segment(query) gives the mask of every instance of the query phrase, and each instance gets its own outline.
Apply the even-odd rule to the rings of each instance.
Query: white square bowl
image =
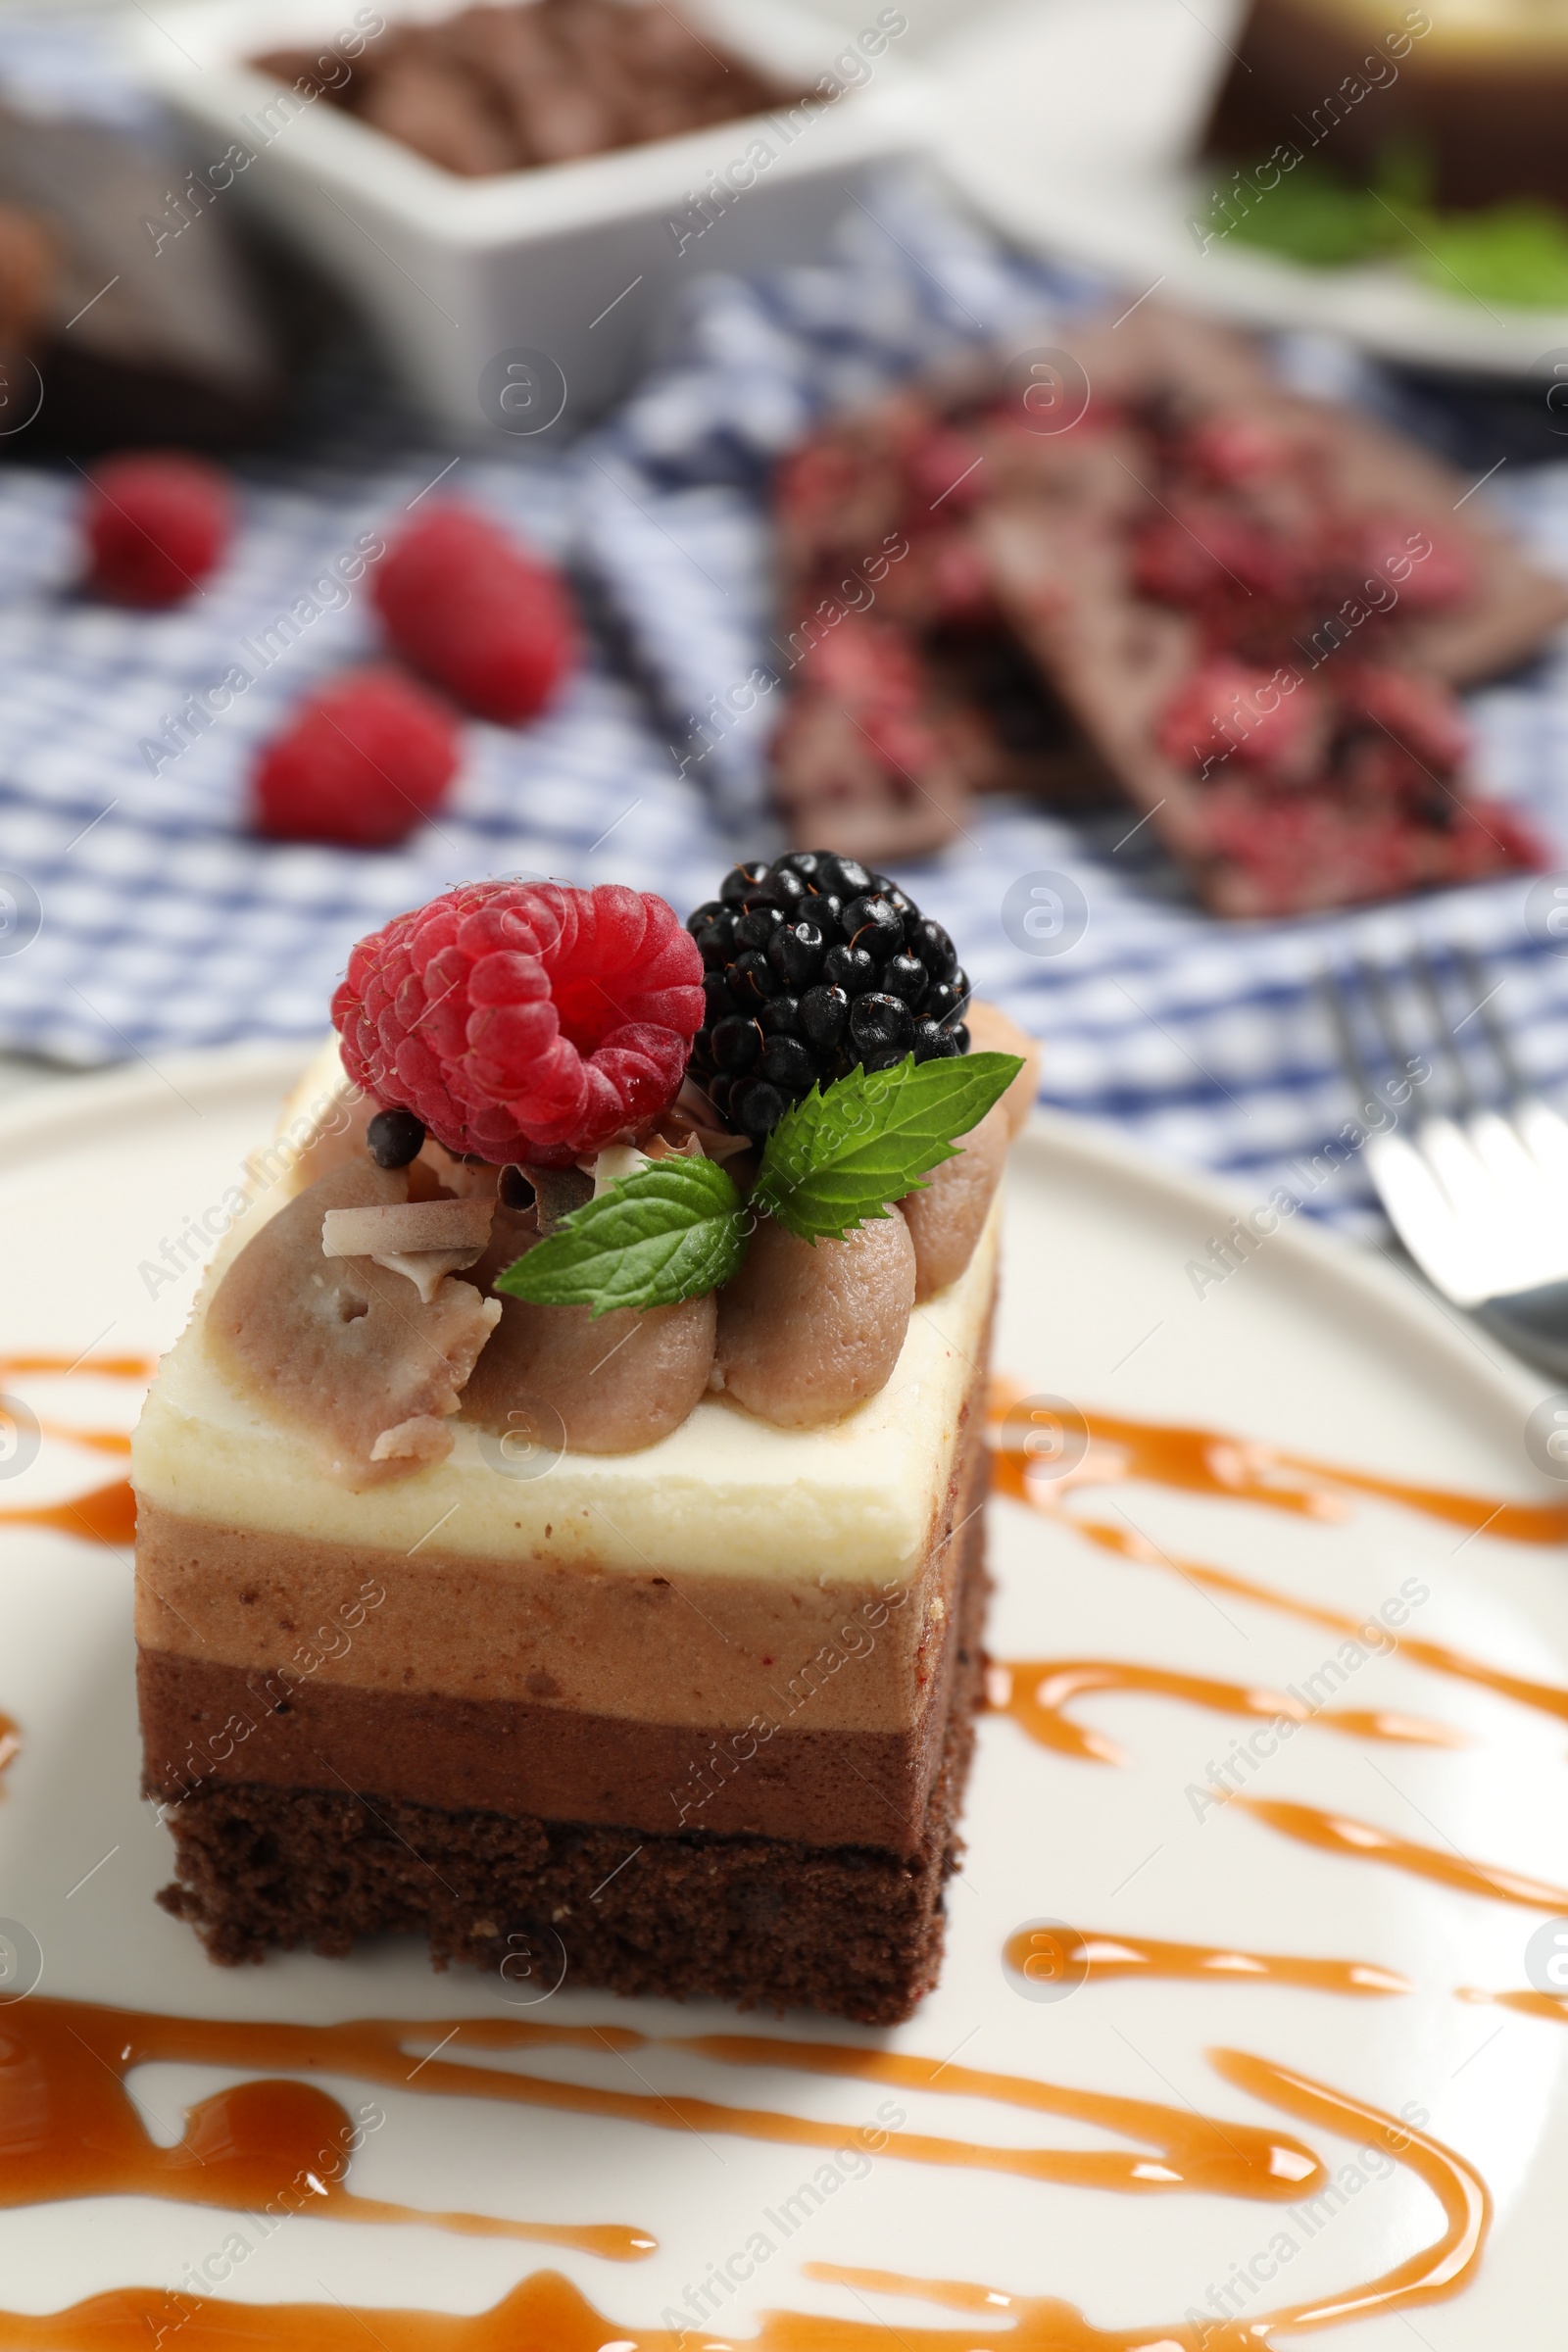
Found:
[[[687,280],[705,269],[745,270],[815,258],[866,167],[928,147],[934,109],[920,71],[889,53],[903,12],[867,0],[865,31],[851,35],[782,0],[681,0],[696,30],[796,87],[843,86],[808,116],[784,109],[574,162],[469,180],[449,172],[324,99],[301,100],[245,62],[254,54],[297,47],[320,52],[355,34],[355,0],[198,0],[131,32],[139,72],[185,122],[196,172],[193,217],[208,203],[250,207],[298,243],[356,301],[416,403],[450,439],[472,443],[525,427],[561,435],[579,429],[626,389]],[[380,0],[359,20],[426,21],[452,14],[460,0]],[[506,360],[520,353],[504,409],[496,404]]]

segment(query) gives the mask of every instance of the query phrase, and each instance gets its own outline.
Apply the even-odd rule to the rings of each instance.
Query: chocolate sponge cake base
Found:
[[[962,1855],[957,1827],[983,1686],[982,1626],[988,1584],[980,1544],[968,1541],[944,1747],[915,1852],[906,1858],[876,1847],[809,1845],[772,1837],[649,1834],[479,1809],[456,1811],[352,1792],[236,1784],[206,1787],[170,1811],[179,1880],[158,1899],[198,1930],[212,1958],[230,1965],[302,1944],[340,1957],[364,1935],[422,1933],[438,1967],[459,1959],[501,1973],[508,1997],[529,2004],[563,1982],[628,1994],[708,1995],[744,2006],[805,2007],[873,2026],[903,2021],[937,1979],[944,1940],[943,1887]]]

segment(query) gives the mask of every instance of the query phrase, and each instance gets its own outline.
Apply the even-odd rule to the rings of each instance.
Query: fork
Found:
[[[1367,1007],[1386,1059],[1406,1075],[1431,1062],[1419,1085],[1438,1079],[1441,1093],[1418,1101],[1413,1094],[1396,1123],[1370,1135],[1365,1148],[1369,1171],[1392,1224],[1408,1253],[1438,1291],[1495,1330],[1518,1353],[1559,1377],[1568,1377],[1568,1122],[1524,1083],[1476,956],[1465,947],[1451,949],[1451,964],[1469,999],[1469,1007],[1455,1023],[1441,974],[1425,948],[1415,950],[1401,975],[1358,961],[1354,995],[1339,972],[1325,971],[1320,984],[1336,1030],[1343,1069],[1364,1105],[1391,1107],[1371,1077],[1358,1038],[1357,1000]],[[1431,1046],[1412,1057],[1396,997],[1421,1005]]]

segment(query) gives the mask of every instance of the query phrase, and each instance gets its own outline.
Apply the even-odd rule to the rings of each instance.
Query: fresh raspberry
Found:
[[[348,847],[380,848],[397,845],[444,802],[460,761],[459,727],[446,708],[424,689],[391,669],[371,666],[341,675],[309,700],[262,752],[253,778],[255,830],[278,839],[324,841]]]
[[[232,498],[227,480],[216,467],[190,457],[147,454],[113,459],[99,466],[90,478],[81,520],[88,553],[87,586],[95,593],[122,604],[150,608],[174,604],[194,591],[221,559],[232,527]]]
[[[484,517],[459,505],[435,508],[407,530],[375,567],[372,594],[390,641],[403,657],[478,714],[506,725],[526,722],[545,706],[578,659],[576,625],[565,586],[553,570],[530,557]]]
[[[357,944],[332,1007],[347,1069],[382,1105],[411,1109],[449,1152],[478,1153],[489,1162],[565,1166],[626,1134],[646,1130],[675,1099],[705,1008],[702,954],[662,898],[624,888],[488,881],[459,886]]]

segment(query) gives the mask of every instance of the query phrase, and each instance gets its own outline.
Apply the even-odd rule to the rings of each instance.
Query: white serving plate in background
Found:
[[[1185,1794],[1248,1725],[1162,1697],[1106,1694],[1079,1701],[1076,1716],[1127,1750],[1124,1770],[1044,1751],[1002,1717],[982,1721],[942,1983],[911,2022],[890,2034],[563,1988],[530,2017],[674,2036],[742,2031],[891,2049],[1294,2129],[1335,2169],[1358,2163],[1354,2142],[1298,2123],[1218,2079],[1204,2049],[1239,2045],[1397,2113],[1413,2104],[1491,2182],[1498,2217],[1480,2276],[1463,2295],[1318,2339],[1367,2352],[1562,2352],[1561,2220],[1568,2193],[1568,2034],[1560,2024],[1458,2000],[1457,1986],[1521,1987],[1534,1913],[1299,1846],[1235,1812],[1196,1819]],[[1223,1200],[1065,1120],[1042,1117],[1012,1156],[997,1366],[1030,1388],[1129,1417],[1205,1423],[1392,1476],[1520,1498],[1563,1498],[1527,1461],[1521,1436],[1540,1388],[1391,1271],[1316,1235],[1288,1228],[1200,1298],[1186,1267],[1229,1222]],[[430,2043],[466,2021],[516,2015],[476,1973],[431,1974],[419,1945],[387,1938],[339,1963],[298,1953],[224,1972],[152,1899],[172,1869],[170,1838],[138,1795],[128,1555],[18,1526],[0,1527],[0,1707],[20,1720],[23,1746],[0,1786],[0,1914],[25,1923],[44,1950],[43,1993],[197,2017],[318,2023],[375,2015],[431,2020]],[[640,2223],[661,2250],[637,2266],[413,2226],[293,2219],[217,2292],[257,2306],[290,2300],[376,2307],[479,2313],[535,2271],[564,2271],[627,2347],[791,2192],[821,2151],[441,2096],[384,2092],[386,2123],[349,2167],[355,2194],[528,2219]],[[807,2274],[818,2262],[1063,2298],[1149,2347],[1289,2222],[1289,2209],[1211,2194],[1128,2195],[879,2159],[769,2262],[712,2328],[687,2341],[746,2344],[764,2306],[883,2324],[963,2352],[984,2327],[867,2282],[854,2289]],[[222,1199],[273,1115],[299,1057],[271,1050],[195,1056],[92,1081],[0,1118],[0,1347],[106,1354],[167,1346],[190,1308],[195,1270],[151,1295],[140,1266]],[[1568,1680],[1568,1580],[1563,1552],[1500,1544],[1371,1499],[1327,1522],[1132,1484],[1091,1497],[1096,1516],[1124,1512],[1155,1543],[1341,1608],[1370,1609],[1412,1575],[1431,1585],[1418,1630],[1527,1676]],[[1368,1662],[1347,1699],[1437,1717],[1471,1736],[1464,1748],[1378,1746],[1309,1727],[1266,1768],[1263,1793],[1319,1804],[1560,1883],[1568,1873],[1568,1777],[1561,1723],[1395,1658]],[[1320,1629],[1111,1557],[1010,1501],[991,1505],[995,1656],[1123,1657],[1276,1687],[1310,1674],[1333,1642]],[[0,2307],[41,2314],[130,2282],[172,2287],[236,2226],[223,2211],[125,2196],[0,2211]],[[1096,1930],[1364,1959],[1404,1973],[1410,1994],[1362,2001],[1247,1981],[1088,1984],[1056,2003],[1020,1998],[1000,1958],[1008,1932],[1043,1915]],[[1246,2312],[1364,2282],[1437,2234],[1436,2198],[1403,2169],[1361,2189]],[[659,2089],[857,2124],[882,2094],[872,2086],[655,2049],[636,2061]],[[963,2097],[905,2092],[910,2130],[1016,2145],[1105,2146],[1101,2129]],[[185,2107],[236,2078],[216,2067],[161,2063],[131,2076],[150,2132],[170,2142]],[[0,1499],[47,1501],[101,1482],[106,1465],[56,1437]],[[619,2059],[590,2049],[539,2061],[577,2080],[632,2086]]]
[[[515,348],[543,351],[565,377],[566,401],[554,434],[574,432],[626,389],[687,281],[708,269],[742,270],[817,257],[858,177],[871,163],[923,149],[931,133],[927,84],[892,42],[879,57],[860,56],[856,37],[785,0],[689,0],[692,24],[736,53],[808,88],[849,50],[867,78],[829,104],[771,163],[706,231],[681,247],[669,224],[685,216],[688,199],[768,131],[762,115],[575,162],[469,180],[449,172],[322,99],[308,105],[264,144],[255,129],[281,87],[245,63],[251,55],[293,46],[326,46],[353,22],[352,0],[195,0],[142,14],[128,35],[136,70],[184,122],[192,164],[213,168],[240,140],[256,155],[217,201],[252,208],[298,244],[367,316],[403,380],[433,422],[455,441],[500,440],[478,403],[481,372],[496,354]],[[451,15],[459,0],[378,0],[388,23]]]

